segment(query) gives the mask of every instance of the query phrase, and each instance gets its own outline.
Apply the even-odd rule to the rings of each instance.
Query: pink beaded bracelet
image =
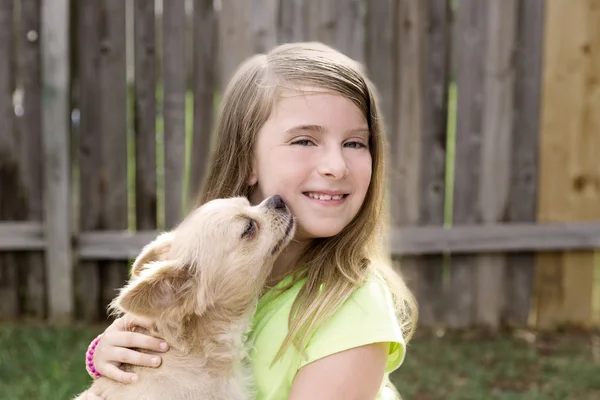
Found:
[[[93,361],[95,350],[103,334],[100,334],[92,341],[88,347],[86,354],[86,369],[88,373],[93,379],[97,379],[101,377],[101,374],[95,369]]]

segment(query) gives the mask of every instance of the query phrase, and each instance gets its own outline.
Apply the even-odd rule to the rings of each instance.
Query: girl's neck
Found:
[[[286,277],[296,266],[300,255],[308,244],[308,241],[301,241],[293,240],[281,253],[276,259],[271,273],[267,281],[267,286],[274,286]]]

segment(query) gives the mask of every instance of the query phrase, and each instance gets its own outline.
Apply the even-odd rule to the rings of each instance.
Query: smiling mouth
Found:
[[[312,199],[323,201],[337,201],[345,199],[349,194],[348,193],[330,194],[325,194],[314,192],[303,192],[304,195]]]
[[[272,250],[271,255],[273,255],[278,252],[281,247],[285,241],[289,238],[291,232],[294,227],[295,223],[295,218],[291,214],[284,232],[284,236],[279,240]]]

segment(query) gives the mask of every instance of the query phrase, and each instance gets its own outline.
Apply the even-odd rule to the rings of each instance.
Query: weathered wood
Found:
[[[482,115],[482,138],[481,171],[478,196],[482,223],[486,224],[504,221],[509,198],[511,169],[511,140],[513,123],[515,73],[513,60],[515,47],[517,11],[517,0],[508,0],[501,3],[491,1],[487,7],[486,41],[484,55],[484,97]],[[475,324],[495,329],[499,326],[505,298],[505,278],[506,258],[500,254],[484,254],[478,256],[476,261],[477,275],[476,291]],[[469,168],[477,168],[474,164]]]
[[[305,40],[308,36],[306,32],[307,28],[306,23],[306,8],[304,0],[280,0],[279,3],[277,15],[277,42],[282,43],[297,42]]]
[[[485,51],[486,2],[475,0],[461,0],[457,9],[458,59],[458,67],[457,86],[458,90],[454,193],[453,206],[453,225],[472,225],[481,222],[478,213],[480,205],[478,197],[480,177],[482,130],[482,119],[484,91],[484,73],[481,58]],[[475,306],[475,285],[476,279],[475,258],[469,255],[452,257],[449,282],[450,294],[446,315],[449,326],[457,328],[469,326],[473,321]]]
[[[306,11],[306,39],[322,41],[361,63],[365,61],[365,54],[366,32],[365,26],[366,14],[366,2],[361,0],[350,0],[341,2],[334,0],[323,0],[319,1],[305,1]]]
[[[160,232],[158,231],[139,231],[135,232],[121,231],[98,231],[96,232],[83,232],[77,239],[76,247],[79,255],[82,259],[97,260],[119,260],[135,258],[140,252],[144,246],[156,238]]]
[[[222,92],[227,85],[237,67],[246,59],[253,54],[253,39],[251,33],[251,1],[221,0],[221,9],[219,13],[219,35],[220,75],[220,88]]]
[[[508,209],[508,222],[532,222],[536,220],[537,202],[538,158],[540,105],[544,16],[544,0],[518,0],[517,41],[516,55],[514,59],[516,72],[514,115],[514,123],[512,135],[512,171]],[[524,326],[528,324],[533,290],[534,254],[530,253],[508,254],[507,261],[506,290],[505,294],[506,304],[504,322],[512,326]]]
[[[419,225],[443,227],[444,223],[444,209],[445,187],[448,101],[450,62],[450,3],[445,0],[429,0],[426,4],[424,50],[424,66],[423,123],[420,180],[420,210]],[[432,326],[443,322],[444,304],[443,275],[444,257],[436,255],[418,258],[419,283],[416,295],[420,307],[419,316],[420,324],[424,326]]]
[[[70,177],[69,148],[70,126],[69,116],[70,106],[69,79],[70,75],[69,26],[69,0],[57,0],[50,2],[42,2],[41,20],[43,105],[42,118],[45,194],[45,213],[46,259],[49,305],[49,318],[57,321],[71,319],[74,315],[74,308],[70,238],[70,196],[69,183]]]
[[[277,31],[278,27],[277,20],[280,0],[251,0],[252,3],[250,20],[253,44],[252,47],[254,53],[266,53],[273,47],[278,44],[277,37]]]
[[[590,223],[545,223],[540,225],[523,223],[454,226],[450,228],[426,227],[402,228],[397,228],[393,230],[391,250],[397,254],[473,253],[486,252],[513,252],[536,251],[545,252],[566,249],[576,250],[600,248],[600,222]]]
[[[211,146],[211,135],[213,128],[214,106],[218,80],[218,58],[214,56],[218,50],[218,36],[217,15],[214,9],[212,0],[196,0],[194,6],[193,55],[194,59],[193,68],[193,84],[194,106],[193,132],[190,167],[189,197],[194,198],[198,195],[207,170]],[[192,204],[196,203],[191,200],[187,203]]]
[[[41,106],[41,50],[39,37],[41,26],[41,0],[20,0],[19,46],[17,51],[18,59],[18,80],[23,92],[23,116],[17,120],[17,129],[19,138],[21,174],[26,198],[27,219],[33,221],[42,221],[43,215],[42,146],[41,125],[42,121]],[[24,284],[24,303],[21,310],[25,315],[44,319],[46,312],[46,292],[44,262],[43,253],[30,253],[23,259],[23,263],[26,267],[21,270],[21,279]]]
[[[101,116],[100,109],[101,83],[99,79],[100,73],[100,67],[99,63],[101,46],[100,29],[101,4],[94,0],[84,0],[79,2],[77,7],[78,17],[78,35],[77,52],[79,60],[79,91],[80,123],[77,131],[79,135],[78,163],[79,169],[79,202],[78,206],[79,220],[79,230],[83,232],[102,229],[101,210],[103,185],[102,158]],[[76,270],[76,294],[78,301],[78,316],[87,321],[93,321],[98,320],[101,314],[100,305],[100,266],[97,262],[81,261]]]
[[[563,0],[546,2],[545,15],[544,66],[541,119],[540,174],[538,220],[543,221],[580,221],[600,218],[600,164],[597,159],[600,146],[600,100],[598,86],[600,79],[600,54],[597,50],[600,45],[600,8],[596,2],[574,2]],[[536,322],[539,327],[548,327],[568,323],[586,326],[592,322],[593,316],[592,302],[594,290],[594,253],[580,253],[550,254],[538,256],[536,262]]]
[[[395,121],[394,117],[396,113],[395,109],[396,105],[394,84],[396,76],[396,59],[397,49],[395,45],[396,36],[395,31],[395,9],[393,0],[372,0],[368,1],[367,20],[366,58],[365,62],[369,77],[374,83],[379,93],[381,110],[383,115],[379,117],[383,120],[387,136],[394,137],[396,133]]]
[[[182,202],[185,159],[185,94],[186,84],[184,44],[185,10],[185,0],[172,0],[163,4],[163,86],[164,144],[164,161],[165,227],[171,229],[182,220]]]
[[[402,227],[420,224],[422,193],[421,157],[427,157],[427,149],[423,148],[424,135],[423,116],[425,104],[424,93],[425,86],[424,59],[426,27],[426,5],[423,1],[404,0],[397,3],[395,10],[396,44],[395,58],[396,78],[394,82],[394,103],[396,107],[393,115],[396,132],[390,139],[390,161],[392,181],[391,213],[394,224]],[[403,256],[399,261],[399,267],[411,289],[418,299],[419,289],[422,285],[421,268],[424,262],[417,258]]]
[[[45,241],[43,232],[44,228],[41,222],[26,221],[20,222],[12,222],[0,221],[0,252],[13,251],[40,251],[45,249]]]
[[[101,39],[100,69],[101,95],[101,109],[102,163],[103,183],[101,201],[101,217],[105,229],[126,229],[128,225],[127,176],[127,121],[126,52],[125,43],[126,25],[125,14],[126,10],[124,0],[106,0],[103,4],[104,8],[103,35]],[[123,286],[128,276],[128,264],[124,262],[113,262],[101,269],[101,303],[104,311],[111,300],[115,297],[117,289]]]
[[[135,0],[134,7],[134,58],[135,94],[134,105],[135,159],[135,174],[136,228],[141,230],[156,229],[157,223],[157,175],[156,152],[156,80],[157,76],[156,67],[155,8],[153,1],[141,0]]]
[[[551,252],[559,250],[588,250],[600,248],[600,221],[591,223],[554,223],[534,224],[522,223],[457,226],[446,228],[434,226],[397,227],[391,230],[390,249],[395,256],[413,256],[451,254],[496,253]],[[76,239],[77,252],[82,259],[110,259],[119,260],[137,255],[142,247],[158,235],[158,231],[95,231],[81,233]],[[0,225],[0,249],[12,230],[16,236],[30,241],[42,240],[38,228],[28,224]],[[21,232],[15,228],[20,226]]]
[[[14,36],[13,5],[11,1],[2,1],[0,5],[0,194],[0,221],[14,219],[21,219],[24,213],[21,195],[21,186],[19,170],[17,142],[14,129],[14,114],[12,101],[14,76],[13,57]],[[0,320],[16,318],[19,314],[18,273],[18,261],[15,254],[0,254]]]

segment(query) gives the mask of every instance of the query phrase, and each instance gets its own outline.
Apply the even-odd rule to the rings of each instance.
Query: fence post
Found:
[[[43,102],[42,119],[44,170],[46,261],[48,282],[49,318],[55,321],[72,319],[74,310],[72,276],[72,266],[70,242],[69,173],[69,70],[69,0],[42,1],[42,72]]]

